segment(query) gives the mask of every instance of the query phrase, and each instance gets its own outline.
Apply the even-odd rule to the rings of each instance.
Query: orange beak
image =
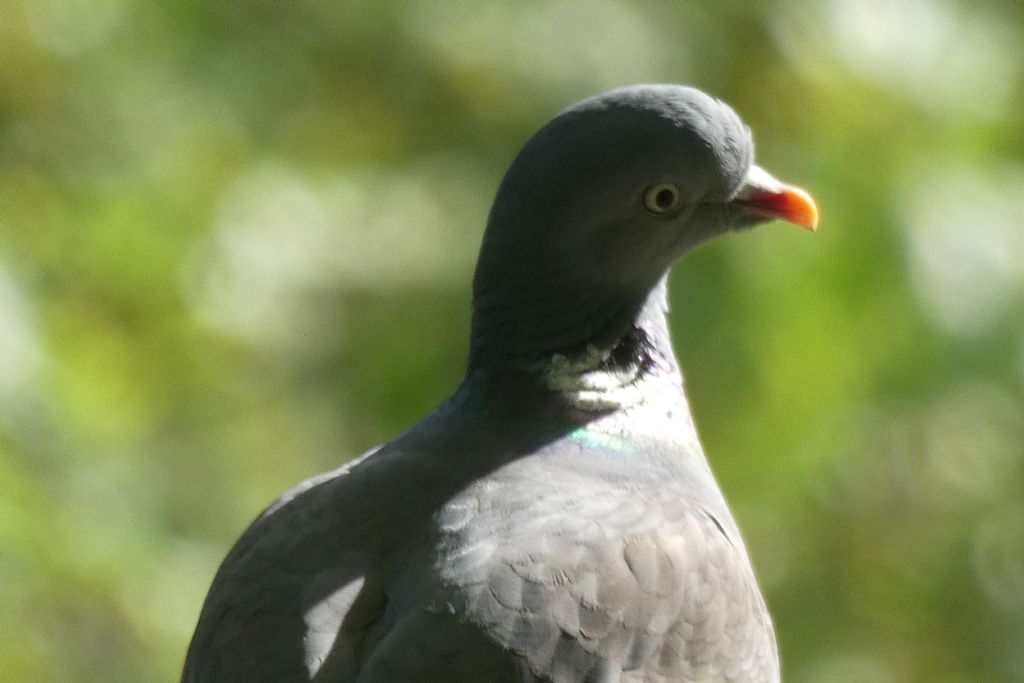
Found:
[[[818,228],[818,210],[811,196],[803,189],[782,183],[759,167],[753,165],[748,175],[747,182],[733,201],[752,214],[771,219],[781,219],[814,231]]]

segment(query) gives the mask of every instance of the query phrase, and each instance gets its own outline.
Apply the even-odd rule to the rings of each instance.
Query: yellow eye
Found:
[[[659,183],[649,187],[644,191],[642,201],[645,208],[649,211],[656,214],[664,214],[670,212],[678,206],[680,199],[680,190],[675,184],[669,183]]]

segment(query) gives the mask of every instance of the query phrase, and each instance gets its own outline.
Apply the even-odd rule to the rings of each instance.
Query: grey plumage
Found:
[[[780,680],[773,627],[736,526],[706,462],[688,408],[665,324],[665,276],[671,263],[693,246],[723,233],[779,216],[812,228],[813,205],[803,192],[783,185],[754,166],[750,133],[729,107],[691,88],[637,85],[583,101],[559,115],[528,142],[504,178],[489,218],[474,285],[474,314],[469,371],[453,397],[404,435],[337,470],[315,477],[287,493],[254,522],[227,556],[210,589],[185,663],[184,683],[252,681],[387,682],[653,681],[767,683]]]

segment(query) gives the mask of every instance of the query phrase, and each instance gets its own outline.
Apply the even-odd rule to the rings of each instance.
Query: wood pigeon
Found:
[[[666,324],[666,276],[672,262],[713,237],[779,218],[814,230],[818,211],[807,192],[782,183],[754,164],[751,133],[729,106],[691,87],[640,84],[583,100],[557,115],[525,144],[502,180],[489,216],[474,280],[470,351],[466,376],[451,398],[407,432],[339,468],[311,478],[284,494],[253,522],[230,551],[213,581],[188,652],[182,679],[185,683],[286,682],[350,683],[679,682],[773,683],[781,678],[774,631],[738,528],[710,471],[691,417]]]

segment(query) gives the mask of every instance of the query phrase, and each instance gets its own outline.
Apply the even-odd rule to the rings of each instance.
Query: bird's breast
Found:
[[[774,657],[774,635],[741,542],[726,535],[733,524],[715,492],[704,492],[681,479],[621,475],[616,479],[607,466],[589,468],[568,454],[560,454],[568,461],[556,466],[544,458],[514,463],[473,485],[447,503],[437,514],[438,541],[436,560],[440,585],[428,609],[452,614],[479,627],[494,642],[526,659],[533,672],[547,676],[559,662],[574,661],[588,672],[599,666],[677,677],[670,680],[691,680],[764,681],[770,678],[726,677],[726,666],[754,667]],[[749,662],[736,666],[737,650]]]

